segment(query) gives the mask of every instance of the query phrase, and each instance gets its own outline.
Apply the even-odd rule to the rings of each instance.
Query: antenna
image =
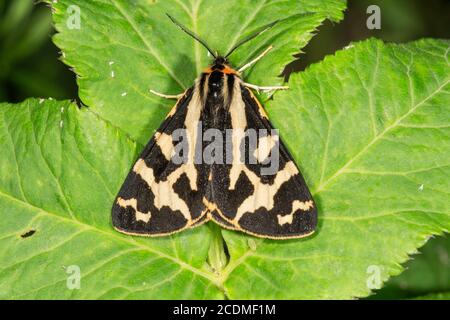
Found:
[[[241,41],[233,47],[230,50],[225,56],[225,58],[226,58],[231,55],[231,53],[235,51],[237,48],[256,37],[269,29],[281,20],[277,20],[263,27],[259,30]]]
[[[167,13],[165,14],[170,18],[172,22],[176,25],[182,30],[192,37],[204,46],[211,54],[214,58],[217,58],[217,56],[210,48],[204,40],[202,39],[197,35],[191,31],[189,30],[174,18]]]

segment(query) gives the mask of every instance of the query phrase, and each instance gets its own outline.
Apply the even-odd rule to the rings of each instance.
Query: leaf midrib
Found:
[[[438,88],[425,98],[414,106],[411,107],[408,112],[407,112],[396,120],[394,123],[386,127],[382,132],[377,135],[360,151],[348,160],[347,162],[325,181],[319,185],[317,189],[313,193],[314,196],[323,191],[324,191],[331,181],[335,180],[338,177],[343,173],[345,173],[347,168],[357,159],[361,156],[368,150],[387,133],[394,129],[398,127],[402,121],[414,112],[414,111],[436,95],[436,94],[440,93],[443,88],[450,82],[450,78],[444,81]]]
[[[242,24],[241,28],[236,34],[234,38],[231,42],[229,48],[222,54],[227,54],[233,47],[237,42],[239,38],[247,27],[253,22],[255,18],[262,9],[266,4],[268,0],[262,0],[258,7],[254,9],[252,15],[248,18],[246,23]]]
[[[148,53],[152,55],[158,62],[162,66],[166,69],[167,73],[177,82],[180,87],[184,90],[186,89],[184,85],[167,65],[163,63],[159,55],[156,54],[149,43],[133,20],[123,9],[115,0],[111,0],[113,4],[124,18],[129,25],[131,26],[148,50]]]
[[[407,117],[427,101],[440,92],[442,88],[446,86],[450,81],[450,79],[446,79],[438,88],[412,108],[406,113],[402,116],[397,119],[391,126],[389,126],[377,136],[364,148],[344,165],[341,169],[337,170],[335,174],[324,182],[322,185],[321,183],[322,189],[317,188],[314,194],[316,194],[321,191],[325,190],[325,188],[329,183],[340,175],[354,160],[360,156],[365,152],[377,141],[386,133],[399,125],[401,121]],[[224,282],[231,272],[238,266],[243,263],[247,258],[252,256],[256,254],[257,248],[254,250],[249,249],[242,254],[239,258],[229,264],[225,270],[224,268],[223,278],[224,278],[222,282]],[[265,240],[263,239],[261,243]]]

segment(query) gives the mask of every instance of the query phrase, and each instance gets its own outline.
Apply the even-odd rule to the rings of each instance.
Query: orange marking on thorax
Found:
[[[232,74],[239,75],[239,72],[238,72],[232,68],[228,66],[224,66],[226,67],[222,70],[221,71],[226,74]]]
[[[219,69],[213,69],[210,67],[206,68],[204,71],[204,73],[208,73],[209,74],[215,71],[221,72],[225,74],[233,74],[239,76],[240,76],[240,73],[232,68],[228,66],[225,66],[225,68],[221,70]]]

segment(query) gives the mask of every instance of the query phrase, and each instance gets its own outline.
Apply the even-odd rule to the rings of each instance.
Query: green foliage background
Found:
[[[296,52],[307,44],[316,28],[326,20],[337,21],[343,19],[344,1],[329,1],[325,7],[321,1],[282,2],[262,1],[251,6],[240,1],[220,2],[222,12],[240,12],[233,20],[226,15],[218,16],[209,8],[218,1],[139,2],[134,7],[125,1],[95,1],[79,3],[82,15],[82,29],[67,29],[67,8],[74,2],[62,1],[52,5],[54,21],[59,32],[53,39],[64,54],[63,61],[77,72],[80,98],[89,108],[78,109],[73,103],[50,100],[28,100],[20,105],[2,104],[1,109],[0,141],[7,155],[0,163],[0,210],[3,219],[0,225],[0,298],[347,298],[368,296],[368,265],[380,267],[382,281],[404,270],[400,265],[433,234],[449,231],[448,175],[449,41],[425,40],[403,45],[387,45],[375,40],[358,43],[290,78],[288,92],[278,93],[266,103],[269,114],[300,166],[318,202],[321,214],[319,232],[311,238],[284,242],[261,240],[207,226],[167,238],[141,239],[118,234],[110,228],[109,211],[112,200],[137,154],[169,109],[170,103],[149,94],[148,89],[174,93],[190,86],[197,73],[209,60],[203,49],[172,26],[163,13],[167,10],[204,36],[213,47],[223,51],[239,38],[278,17],[284,20],[254,43],[241,48],[231,59],[237,66],[253,57],[270,44],[275,46],[273,52],[245,75],[246,81],[261,84],[275,84],[283,82],[278,76]],[[422,256],[408,263],[410,270],[389,282],[374,298],[404,298],[414,296],[445,298],[449,289],[448,240],[442,239],[424,247]],[[82,272],[82,290],[67,290],[65,267],[72,264],[80,265]],[[225,267],[211,257],[223,252],[221,240],[227,244],[230,256]],[[27,239],[20,236],[31,229],[37,232]]]

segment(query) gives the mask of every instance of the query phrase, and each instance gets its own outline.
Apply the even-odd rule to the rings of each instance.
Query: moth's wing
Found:
[[[262,107],[249,89],[237,82],[229,110],[229,119],[225,120],[227,128],[237,128],[253,129],[259,134],[259,129],[266,129],[268,134],[257,140],[257,145],[250,143],[248,138],[238,137],[233,137],[232,150],[226,150],[233,153],[233,164],[214,164],[212,171],[212,199],[215,205],[212,216],[215,221],[224,227],[245,232],[256,236],[275,239],[298,238],[306,236],[314,232],[317,221],[317,215],[316,206],[309,190],[293,159],[277,135],[271,135],[272,127]],[[242,164],[236,163],[236,155],[244,156]],[[263,162],[272,158],[272,165]],[[235,141],[239,143],[238,150],[234,149],[237,145]],[[250,164],[250,159],[257,163]]]
[[[196,88],[190,88],[172,109],[160,127],[149,142],[130,171],[115,200],[112,210],[112,221],[115,229],[126,234],[153,236],[165,235],[177,232],[192,226],[200,225],[206,214],[206,208],[202,201],[206,191],[209,168],[193,162],[176,160],[173,156],[178,139],[172,139],[178,129],[184,129],[189,141],[196,141],[197,129],[196,123],[200,120],[201,105]],[[180,155],[188,157],[194,154],[195,144],[189,144],[188,153]]]

